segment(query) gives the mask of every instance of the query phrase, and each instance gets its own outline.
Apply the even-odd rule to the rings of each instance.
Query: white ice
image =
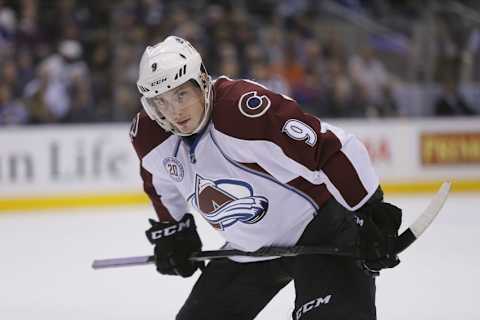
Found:
[[[151,254],[151,249],[144,237],[148,217],[153,217],[152,209],[145,207],[131,207],[120,209],[90,209],[27,213],[0,213],[0,319],[13,320],[50,319],[75,320],[172,319],[182,304],[198,274],[189,279],[157,275],[152,265],[94,271],[90,266],[94,259]],[[402,263],[396,269],[384,271],[377,281],[377,304],[378,320],[402,320],[406,319],[427,320],[457,319],[468,320],[480,319],[478,293],[480,281],[480,231],[480,194],[463,195],[452,194],[438,217],[418,242],[401,255]],[[289,284],[255,319],[288,320],[293,307],[293,286]],[[403,225],[407,225],[428,205],[429,197],[398,197],[387,199],[404,208],[405,221]],[[221,243],[219,236],[197,218],[206,249],[216,249]],[[211,319],[215,319],[214,310]]]

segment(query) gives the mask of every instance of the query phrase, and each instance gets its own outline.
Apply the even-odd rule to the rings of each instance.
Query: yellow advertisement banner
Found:
[[[474,164],[480,164],[480,132],[453,132],[451,133],[422,133],[420,137],[420,147],[421,161],[424,166],[437,165],[451,165]]]

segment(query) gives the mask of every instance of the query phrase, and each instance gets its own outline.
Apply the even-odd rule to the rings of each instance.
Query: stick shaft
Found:
[[[317,254],[343,256],[353,256],[354,254],[353,250],[344,250],[334,247],[312,246],[296,246],[292,247],[265,247],[253,252],[247,252],[233,249],[227,250],[219,250],[203,251],[192,254],[192,255],[189,259],[193,261],[201,261],[225,258],[236,256],[263,257],[285,257],[312,254]],[[154,263],[154,256],[135,256],[133,257],[128,257],[108,259],[94,260],[92,266],[93,269],[100,269],[120,267],[126,267],[138,265],[142,265]]]
[[[107,268],[124,267],[142,265],[149,264],[154,262],[154,256],[136,256],[134,257],[130,257],[118,258],[108,259],[94,260],[92,266],[93,269],[102,269]]]

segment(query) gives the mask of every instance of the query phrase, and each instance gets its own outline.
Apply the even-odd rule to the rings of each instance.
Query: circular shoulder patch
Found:
[[[182,164],[177,158],[173,157],[168,157],[163,160],[163,164],[166,171],[169,175],[174,181],[180,182],[183,180],[184,176],[184,169]]]
[[[253,118],[262,116],[271,106],[271,102],[269,98],[265,95],[259,96],[256,91],[252,91],[244,94],[240,97],[238,104],[239,109],[241,113],[245,116]]]

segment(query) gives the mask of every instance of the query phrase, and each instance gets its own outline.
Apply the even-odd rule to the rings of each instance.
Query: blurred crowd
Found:
[[[0,0],[0,125],[17,124],[72,123],[127,121],[141,108],[136,86],[139,59],[146,45],[154,44],[170,34],[184,37],[200,50],[211,76],[227,75],[231,78],[249,78],[297,100],[305,110],[321,117],[376,117],[467,116],[479,113],[480,53],[480,3],[473,1],[440,1],[392,0],[388,1],[334,0],[233,0],[229,1],[185,0],[115,0]]]

